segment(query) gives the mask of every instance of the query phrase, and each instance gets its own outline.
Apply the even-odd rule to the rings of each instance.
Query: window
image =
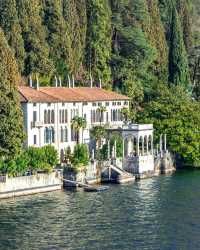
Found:
[[[44,141],[46,144],[50,144],[55,142],[55,131],[53,127],[48,128],[46,127],[44,131]]]
[[[64,132],[63,127],[61,127],[60,132],[60,142],[64,142]]]
[[[37,136],[35,134],[33,140],[34,141],[34,145],[38,144],[37,143]]]
[[[98,102],[98,106],[102,106],[102,103],[100,102]]]
[[[71,128],[71,141],[77,141],[79,135],[77,130],[72,127]]]
[[[67,142],[68,140],[68,131],[67,127],[65,127],[64,134],[64,142]]]
[[[62,123],[62,112],[63,111],[59,110],[59,123]]]
[[[110,121],[109,120],[109,115],[107,111],[106,113],[106,122]]]
[[[109,106],[109,102],[106,102],[105,105],[108,106]]]
[[[37,105],[37,103],[33,103],[33,106],[36,107]]]
[[[47,115],[47,110],[45,110],[44,113],[44,124],[47,124],[48,120]]]
[[[65,118],[64,119],[66,124],[68,121],[68,112],[69,111],[65,110]]]
[[[47,123],[50,124],[51,122],[51,112],[52,111],[48,110],[47,117]]]
[[[33,122],[36,122],[37,120],[37,111],[33,111]]]
[[[66,122],[65,121],[65,118],[64,117],[65,113],[63,109],[62,111],[62,123]]]
[[[121,102],[117,102],[117,105],[120,106],[121,104]]]
[[[62,103],[62,106],[65,106],[65,103]]]
[[[76,106],[76,103],[74,101],[73,106]]]
[[[92,106],[96,106],[96,103],[92,103]]]
[[[51,112],[51,123],[54,123],[55,121],[55,114],[53,109]]]
[[[112,105],[115,106],[116,106],[116,102],[112,102]]]
[[[128,105],[128,101],[124,101],[124,105]]]
[[[86,106],[89,104],[86,102],[84,102],[83,105]]]
[[[87,116],[88,115],[84,114],[84,118],[87,122]]]
[[[47,106],[51,106],[51,103],[47,103]]]

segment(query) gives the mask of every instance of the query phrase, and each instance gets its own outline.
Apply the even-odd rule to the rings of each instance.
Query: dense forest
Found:
[[[29,76],[39,76],[41,84],[48,85],[53,84],[54,75],[59,75],[62,79],[63,84],[67,86],[67,75],[74,76],[77,85],[86,85],[91,76],[97,84],[101,78],[103,87],[127,94],[132,98],[132,103],[130,116],[133,121],[142,122],[154,122],[157,132],[156,137],[160,133],[167,133],[169,138],[169,147],[181,159],[192,165],[200,166],[200,116],[198,112],[199,108],[200,84],[200,0],[55,0],[0,0],[0,50],[1,58],[0,65],[5,74],[0,75],[0,82],[3,87],[8,80],[6,67],[15,69],[15,78],[20,75],[23,80],[17,81],[26,82]],[[6,65],[8,57],[5,61],[5,52],[10,59],[13,65]],[[14,97],[12,95],[8,97],[13,101]],[[10,84],[14,85],[12,76]]]

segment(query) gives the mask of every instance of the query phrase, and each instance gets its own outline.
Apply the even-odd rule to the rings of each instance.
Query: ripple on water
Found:
[[[183,173],[144,180],[128,185],[112,185],[108,191],[100,193],[68,192],[56,192],[36,195],[0,201],[0,249],[5,250],[9,249],[32,250],[61,249],[74,250],[111,249],[115,250],[150,249],[156,250],[159,249],[200,249],[200,172],[196,171],[195,172]]]

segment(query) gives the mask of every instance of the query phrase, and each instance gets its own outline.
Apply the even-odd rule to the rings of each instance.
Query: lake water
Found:
[[[4,250],[11,249],[30,250],[34,249],[39,250],[44,250],[49,249],[56,250],[60,250],[64,249],[69,250],[108,250],[157,249],[161,250],[178,249],[182,250],[187,249],[200,249],[200,171],[187,172],[183,172],[169,176],[163,176],[156,178],[145,180],[127,185],[112,185],[108,191],[100,193],[86,193],[82,191],[76,192],[61,191],[17,198],[0,201],[0,249]]]

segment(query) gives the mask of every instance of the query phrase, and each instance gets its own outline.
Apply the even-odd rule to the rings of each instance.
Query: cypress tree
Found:
[[[154,61],[154,65],[152,65],[153,74],[158,77],[158,80],[163,80],[161,81],[167,82],[168,78],[168,48],[166,40],[164,27],[161,21],[160,11],[159,10],[158,5],[158,1],[156,0],[148,0],[148,10],[150,19],[149,20],[149,24],[147,28],[147,32],[149,40],[153,47],[156,48],[157,54],[157,55]]]
[[[44,24],[46,25],[48,32],[47,40],[50,48],[50,56],[53,60],[56,67],[57,72],[62,75],[66,74],[65,73],[65,72],[70,71],[70,63],[72,59],[71,58],[70,43],[70,39],[67,33],[67,28],[64,19],[63,15],[63,11],[64,1],[58,0],[57,1],[51,0],[44,0],[43,2],[44,16]]]
[[[86,11],[85,0],[78,1],[72,0],[64,0],[63,3],[63,13],[66,26],[67,33],[69,46],[68,47],[68,64],[70,72],[71,73],[77,76],[77,75],[83,73],[79,71],[82,69],[82,68],[84,61],[85,46],[86,32],[87,25],[86,18]]]
[[[24,138],[23,127],[23,123],[17,89],[16,85],[20,80],[18,71],[17,64],[1,29],[0,30],[0,59],[1,57],[0,66],[0,157],[11,158],[15,157],[20,153],[22,145]]]
[[[180,21],[176,8],[174,8],[172,17],[171,30],[170,44],[169,53],[169,82],[176,85],[181,85],[185,87],[188,87],[190,83],[189,71],[187,55],[184,43],[183,36],[183,32],[182,30]]]
[[[0,0],[0,25],[2,28],[7,39],[8,43],[13,51],[14,54],[17,60],[20,71],[23,72],[24,66],[25,51],[24,50],[24,42],[22,37],[22,33],[17,13],[16,5],[16,1],[14,0]]]
[[[111,10],[109,4],[107,0],[100,0],[98,1],[92,0],[87,2],[87,17],[88,21],[87,38],[86,45],[87,43],[86,52],[86,65],[88,72],[91,72],[94,78],[99,79],[100,77],[107,86],[110,80],[111,76],[111,72],[109,64],[111,57],[111,47],[112,43],[111,30]]]
[[[26,55],[25,62],[25,66],[24,75],[28,75],[32,73],[38,73],[45,76],[49,76],[53,71],[54,69],[52,61],[49,58],[49,50],[48,45],[46,42],[46,32],[44,27],[42,24],[42,20],[40,15],[41,11],[41,6],[38,0],[18,0],[17,2],[18,12],[20,24],[22,28],[22,35],[24,40]]]

